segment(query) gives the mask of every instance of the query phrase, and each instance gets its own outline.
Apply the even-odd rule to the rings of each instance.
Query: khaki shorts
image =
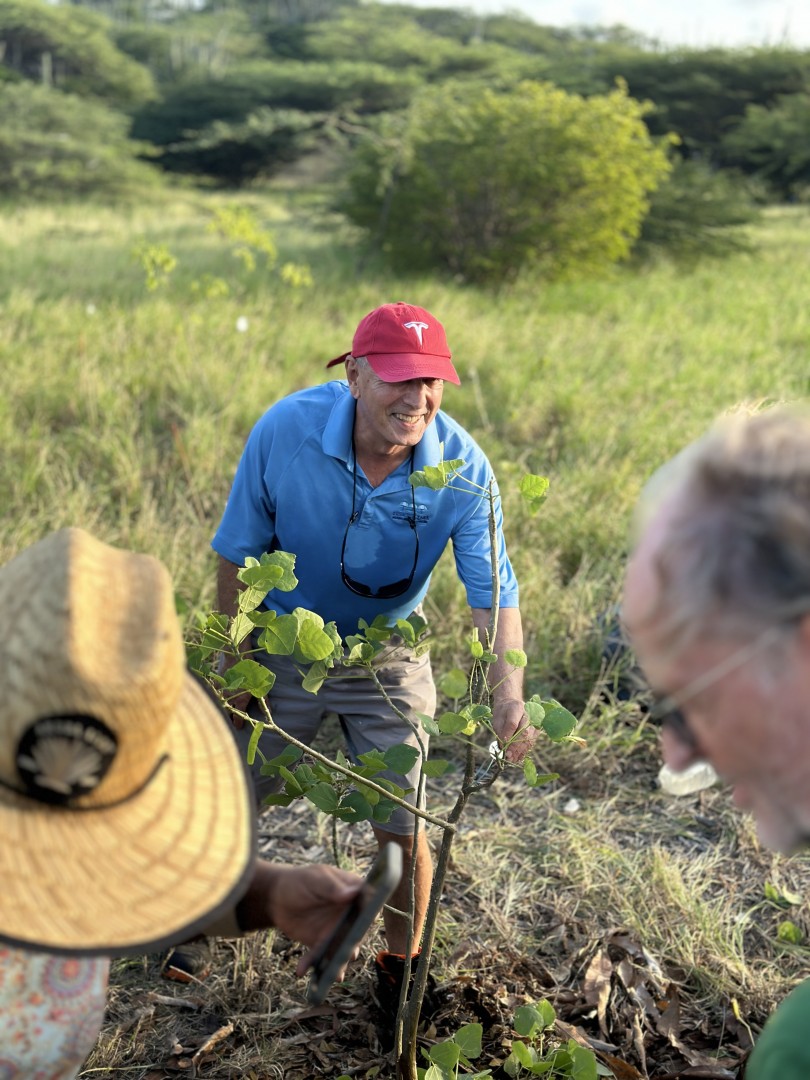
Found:
[[[399,718],[381,696],[372,679],[359,668],[335,666],[316,695],[304,690],[296,666],[287,658],[257,652],[253,657],[275,673],[276,680],[267,700],[274,720],[279,726],[302,742],[313,746],[322,723],[330,715],[337,715],[345,738],[347,757],[356,763],[360,755],[372,749],[383,751],[394,745],[404,743],[418,747],[417,735]],[[381,681],[391,699],[401,711],[412,719],[426,753],[429,739],[415,713],[433,716],[436,708],[436,692],[432,677],[429,654],[414,659],[410,649],[392,649],[377,670]],[[284,785],[280,778],[261,776],[262,758],[257,754],[251,770],[255,793],[259,801]],[[399,835],[407,835],[413,832],[413,815],[399,806],[381,829]],[[421,757],[407,777],[385,771],[379,775],[402,787],[415,788],[405,799],[414,804],[421,761]],[[265,731],[258,742],[265,759],[275,757],[288,745],[280,736]],[[252,730],[248,727],[232,730],[239,746],[245,755]],[[249,713],[260,720],[262,712],[255,702]],[[321,750],[328,755],[335,747]]]

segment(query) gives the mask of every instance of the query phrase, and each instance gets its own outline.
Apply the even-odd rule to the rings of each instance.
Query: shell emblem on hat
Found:
[[[41,718],[27,728],[19,741],[16,758],[18,773],[29,794],[44,801],[62,803],[93,790],[101,782],[116,754],[118,743],[114,733],[102,722],[92,717],[76,715],[72,716]]]

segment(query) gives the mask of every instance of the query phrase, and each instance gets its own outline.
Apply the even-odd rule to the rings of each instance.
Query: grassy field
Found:
[[[633,502],[648,474],[737,402],[810,396],[810,305],[810,213],[800,207],[770,212],[756,232],[756,250],[685,273],[665,264],[595,282],[546,285],[526,279],[498,294],[425,279],[405,280],[358,258],[346,227],[314,201],[282,192],[239,201],[279,247],[276,265],[247,269],[236,239],[209,230],[215,213],[229,204],[218,197],[178,196],[125,214],[97,207],[4,210],[0,238],[0,443],[2,450],[0,560],[61,525],[81,525],[107,541],[160,555],[175,576],[179,609],[188,617],[213,603],[213,556],[209,546],[245,436],[262,410],[288,391],[328,378],[324,361],[347,348],[358,319],[378,303],[407,298],[443,319],[463,384],[446,392],[444,406],[473,432],[490,455],[501,483],[511,556],[520,577],[530,692],[550,691],[581,715],[587,750],[545,754],[564,779],[547,792],[530,794],[510,783],[493,790],[471,814],[459,851],[438,955],[447,977],[472,970],[461,943],[537,959],[575,983],[597,943],[618,927],[636,936],[681,988],[683,1021],[739,1045],[732,1001],[754,1029],[807,966],[808,950],[776,939],[782,918],[809,930],[807,905],[786,908],[765,897],[765,885],[804,894],[810,877],[805,859],[782,860],[759,849],[750,824],[731,811],[721,790],[674,802],[655,789],[656,740],[634,708],[606,698],[595,618],[617,600]],[[290,1023],[278,1019],[295,995],[285,951],[262,943],[225,954],[215,1007],[242,1016],[242,1048],[207,1066],[204,1075],[340,1075],[312,1064],[277,1072],[260,1064],[290,1036]],[[126,1029],[123,1018],[154,971],[129,964],[119,967],[108,1027],[85,1075],[160,1076],[177,1010]],[[437,569],[428,602],[437,668],[458,660],[468,614],[448,556]],[[178,263],[164,284],[150,292],[136,247],[162,244]],[[526,470],[551,477],[551,494],[539,517],[528,516],[515,491]],[[323,825],[299,818],[291,849],[276,835],[271,849],[293,859],[304,836],[308,858],[323,856]],[[257,1007],[247,971],[287,977],[291,989]],[[287,284],[281,269],[289,261],[310,265],[310,287]],[[347,840],[348,858],[361,865],[369,854],[366,835]],[[665,1072],[663,1060],[646,1062],[650,1077]]]

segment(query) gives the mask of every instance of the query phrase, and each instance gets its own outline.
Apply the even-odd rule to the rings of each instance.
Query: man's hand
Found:
[[[516,764],[520,763],[533,747],[538,734],[537,730],[529,725],[523,702],[511,700],[497,701],[493,706],[493,714],[492,718],[493,728],[502,746],[520,732],[506,750],[506,760]]]
[[[289,866],[257,859],[253,878],[246,894],[237,907],[237,916],[243,931],[276,927],[288,937],[312,949],[327,937],[362,886],[362,879],[355,874],[327,865]],[[299,961],[296,972],[301,977],[311,964],[309,951]]]

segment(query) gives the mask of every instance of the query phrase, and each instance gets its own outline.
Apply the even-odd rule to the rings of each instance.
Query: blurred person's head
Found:
[[[224,717],[206,689],[188,671],[169,571],[155,558],[110,547],[78,528],[51,533],[0,568],[0,686],[0,879],[4,893],[0,913],[0,943],[71,955],[108,955],[146,951],[200,932],[241,896],[253,870],[255,816],[242,762]]]
[[[760,412],[728,415],[656,475],[641,502],[637,542],[626,573],[623,618],[644,673],[655,694],[665,700],[662,739],[665,761],[679,771],[699,759],[707,760],[733,789],[736,804],[753,812],[762,841],[783,852],[810,841],[810,412],[781,406]]]

